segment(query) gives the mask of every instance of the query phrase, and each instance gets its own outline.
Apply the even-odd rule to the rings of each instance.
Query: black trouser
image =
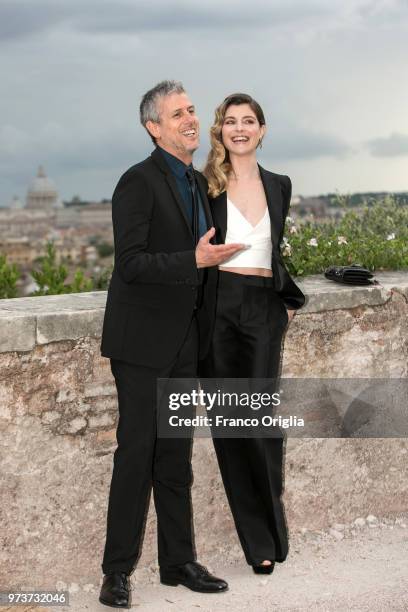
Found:
[[[220,271],[214,334],[206,368],[206,376],[220,378],[277,378],[280,367],[282,337],[289,320],[284,303],[272,287],[272,279]],[[270,438],[212,438],[215,448],[223,481],[237,530],[247,562],[252,565],[259,564],[264,560],[282,561],[287,557],[288,546],[287,531],[282,500],[283,437]]]
[[[152,486],[157,517],[158,539],[158,559],[161,567],[176,565],[195,560],[190,489],[192,481],[191,460],[192,439],[179,439],[157,438],[156,421],[156,378],[195,378],[197,373],[198,337],[197,322],[194,316],[182,347],[173,363],[162,369],[149,368],[111,359],[111,367],[118,393],[119,419],[117,430],[117,448],[114,455],[114,465],[109,500],[106,543],[102,567],[104,574],[115,571],[131,572],[139,554],[146,510]]]

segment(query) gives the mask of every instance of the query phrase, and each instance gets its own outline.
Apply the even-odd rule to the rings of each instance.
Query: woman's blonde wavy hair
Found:
[[[222,129],[226,113],[229,106],[233,105],[248,104],[257,118],[260,125],[265,125],[265,118],[261,106],[250,96],[243,93],[237,93],[229,96],[216,108],[214,122],[210,130],[210,141],[211,147],[203,173],[208,181],[210,197],[216,198],[220,193],[226,190],[229,175],[232,168],[229,158],[229,153],[222,141]]]

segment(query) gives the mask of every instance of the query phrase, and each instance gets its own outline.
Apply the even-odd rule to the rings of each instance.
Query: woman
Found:
[[[291,182],[289,177],[266,171],[257,163],[256,150],[262,143],[266,130],[264,114],[259,104],[248,95],[239,93],[227,97],[216,110],[214,124],[211,129],[211,149],[204,172],[209,184],[209,192],[218,243],[242,242],[248,246],[219,267],[217,295],[217,307],[213,337],[209,354],[203,370],[208,378],[276,378],[279,371],[282,337],[296,310],[304,304],[305,297],[290,277],[281,258],[280,247],[291,195]],[[246,559],[256,573],[272,573],[275,561],[282,562],[287,557],[288,545],[282,498],[282,478],[283,437],[273,438],[213,438],[215,448],[224,484],[237,530]]]

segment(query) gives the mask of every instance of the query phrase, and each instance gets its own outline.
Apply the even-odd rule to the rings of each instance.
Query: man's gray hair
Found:
[[[140,105],[140,119],[141,123],[145,128],[148,121],[159,123],[160,121],[159,109],[158,108],[160,99],[173,93],[185,93],[184,87],[180,81],[166,80],[159,83],[143,95]],[[154,143],[155,141],[154,136],[151,136]]]

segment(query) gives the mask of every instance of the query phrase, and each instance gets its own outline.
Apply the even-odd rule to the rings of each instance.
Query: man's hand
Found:
[[[212,245],[209,240],[215,235],[215,228],[213,227],[202,236],[197,245],[195,253],[196,257],[197,268],[209,267],[219,265],[241,250],[245,249],[246,245],[237,243],[224,245]]]

